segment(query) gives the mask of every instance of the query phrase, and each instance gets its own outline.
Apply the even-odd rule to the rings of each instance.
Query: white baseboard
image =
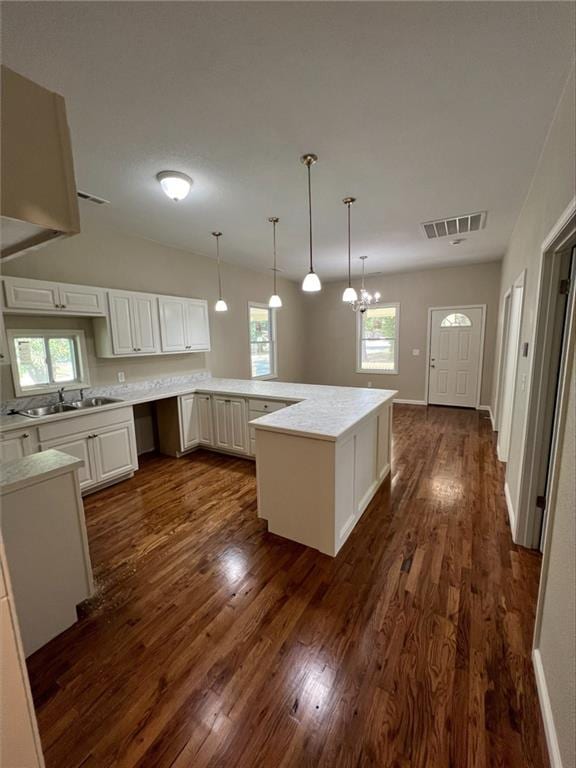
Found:
[[[402,404],[417,405],[427,405],[427,402],[423,400],[414,400],[408,399],[394,398],[394,403]]]
[[[511,531],[513,540],[515,540],[515,513],[510,494],[510,493],[507,481],[504,485],[504,490],[505,496],[509,519]]]
[[[490,405],[478,405],[477,410],[485,411],[488,412],[491,421],[492,429],[493,431],[497,431],[495,430],[494,419],[493,414]]]
[[[542,659],[539,649],[534,649],[532,653],[532,657],[538,695],[550,760],[551,768],[563,768],[560,750],[547,686]]]

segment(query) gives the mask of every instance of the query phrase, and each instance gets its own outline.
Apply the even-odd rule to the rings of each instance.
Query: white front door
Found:
[[[429,373],[429,392],[428,403],[433,404],[472,407],[476,407],[480,382],[480,369],[483,317],[483,307],[464,308],[433,309],[431,315],[431,325]]]

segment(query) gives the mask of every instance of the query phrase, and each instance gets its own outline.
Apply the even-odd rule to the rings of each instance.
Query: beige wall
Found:
[[[523,379],[529,380],[533,361],[532,341],[534,332],[538,277],[541,258],[541,245],[576,193],[575,75],[572,71],[554,118],[529,191],[502,265],[501,299],[516,277],[525,269],[526,273],[521,342],[530,342],[529,357],[519,359],[512,425],[511,443],[506,478],[513,505],[518,503],[524,448],[523,442],[527,408],[527,390],[522,385]],[[556,508],[549,515],[553,519],[552,544],[549,575],[542,597],[544,609],[541,631],[540,652],[564,768],[574,768],[576,761],[574,739],[574,702],[576,695],[574,601],[576,547],[574,481],[576,470],[574,450],[574,381],[573,379],[569,421],[559,458],[562,470]]]
[[[390,375],[367,373],[356,374],[356,315],[341,299],[344,283],[326,283],[321,294],[305,297],[308,339],[306,349],[305,375],[308,383],[366,386],[370,380],[375,387],[399,390],[399,398],[422,401],[425,397],[427,328],[429,307],[476,304],[487,304],[485,344],[481,396],[481,404],[490,404],[494,359],[494,353],[500,279],[500,262],[374,276],[366,281],[367,290],[380,291],[383,302],[400,302],[400,318],[399,375]],[[420,349],[419,356],[412,356],[412,349]]]
[[[86,332],[91,384],[117,383],[117,371],[123,371],[128,382],[162,375],[183,374],[199,368],[209,368],[215,376],[250,378],[248,336],[248,301],[267,302],[272,288],[271,275],[227,264],[223,265],[224,292],[229,306],[229,313],[214,313],[213,308],[217,290],[216,261],[118,232],[102,232],[89,223],[83,222],[83,233],[72,238],[60,241],[6,263],[2,274],[99,286],[203,298],[209,300],[212,353],[106,360],[95,356],[92,322],[86,319],[72,318],[43,318],[6,316],[6,326],[10,328],[27,327],[81,328]],[[284,304],[278,315],[279,379],[302,382],[303,376],[301,345],[305,337],[302,296],[298,284],[280,279],[279,288]],[[9,366],[2,366],[1,370],[2,398],[7,399],[15,396]]]

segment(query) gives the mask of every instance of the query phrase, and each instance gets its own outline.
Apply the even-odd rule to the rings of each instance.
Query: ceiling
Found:
[[[223,259],[262,270],[270,266],[271,227],[266,217],[277,215],[280,265],[288,278],[300,278],[307,270],[306,171],[298,159],[305,151],[319,154],[319,162],[313,169],[315,267],[322,278],[333,279],[346,275],[346,211],[341,198],[351,194],[358,199],[352,211],[353,257],[368,255],[367,272],[404,270],[501,258],[528,188],[571,63],[574,47],[574,7],[573,3],[408,3],[37,2],[11,2],[3,5],[3,59],[6,64],[66,97],[79,188],[112,202],[90,212],[99,223],[196,253],[213,255],[212,229],[221,229]],[[425,239],[420,222],[487,209],[486,230],[469,235],[459,246]],[[185,171],[195,182],[186,201],[175,205],[163,195],[154,175],[164,169]]]

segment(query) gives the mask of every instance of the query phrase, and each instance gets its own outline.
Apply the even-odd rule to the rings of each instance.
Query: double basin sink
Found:
[[[33,418],[38,418],[61,413],[93,408],[123,401],[117,398],[99,397],[93,397],[80,400],[53,404],[51,405],[21,410],[17,413]]]

